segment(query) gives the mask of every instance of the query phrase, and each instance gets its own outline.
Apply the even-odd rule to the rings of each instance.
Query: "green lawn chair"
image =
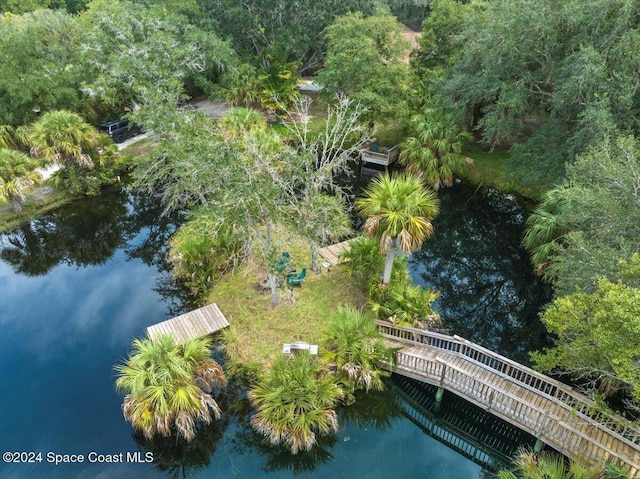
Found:
[[[288,267],[289,259],[290,261],[290,256],[288,252],[283,252],[281,256],[278,260],[274,267],[274,268],[277,273],[281,273]]]
[[[294,272],[288,276],[287,281],[288,286],[292,287],[293,286],[300,286],[301,288],[301,284],[306,275],[306,268],[303,268],[301,272],[299,274]]]

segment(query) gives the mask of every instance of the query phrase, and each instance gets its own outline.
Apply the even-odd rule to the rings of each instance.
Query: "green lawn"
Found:
[[[120,152],[123,157],[139,157],[150,153],[155,145],[154,140],[147,137],[128,145],[124,148]]]
[[[306,267],[307,275],[301,286],[293,289],[295,301],[289,302],[287,288],[280,288],[281,304],[272,308],[270,291],[261,291],[258,287],[259,278],[266,274],[266,270],[251,262],[234,272],[222,278],[213,288],[207,298],[207,303],[216,302],[231,325],[223,333],[225,346],[232,372],[255,373],[265,369],[277,355],[281,354],[283,344],[300,341],[316,344],[320,341],[325,325],[340,305],[362,305],[365,301],[354,280],[347,277],[344,267],[337,266],[316,274],[311,269],[309,248],[299,241],[286,248],[291,256],[290,264],[299,271]]]

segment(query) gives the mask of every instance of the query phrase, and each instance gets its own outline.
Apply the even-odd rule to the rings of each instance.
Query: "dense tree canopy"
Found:
[[[535,356],[537,366],[545,370],[562,369],[590,380],[607,393],[623,388],[631,392],[637,402],[640,398],[640,380],[638,367],[640,336],[640,266],[640,255],[640,150],[637,139],[629,136],[612,141],[607,139],[577,158],[575,164],[568,167],[568,184],[550,191],[542,204],[528,220],[525,244],[532,252],[532,258],[546,278],[554,282],[558,296],[542,318],[547,329],[558,337],[554,348]]]
[[[399,111],[404,101],[404,95],[408,86],[408,66],[405,61],[409,46],[402,36],[403,27],[391,14],[380,9],[375,15],[366,17],[359,13],[348,14],[338,18],[327,30],[328,47],[323,69],[315,76],[329,98],[338,92],[345,94],[369,108],[372,119],[387,119]]]
[[[70,13],[76,13],[84,9],[89,0],[0,0],[0,13],[9,12],[13,14],[19,14],[47,8],[52,9],[65,9]]]
[[[637,139],[629,136],[614,140],[606,140],[577,158],[576,162],[568,168],[568,184],[548,192],[545,200],[528,220],[525,244],[533,254],[534,263],[544,269],[546,278],[553,281],[559,293],[572,293],[576,288],[587,289],[592,286],[597,277],[604,276],[614,281],[620,278],[620,260],[628,260],[632,254],[640,252],[638,241],[640,237],[640,146]]]
[[[0,19],[0,36],[2,44],[0,51],[0,124],[20,125],[28,122],[36,117],[40,111],[62,108],[79,110],[81,101],[79,86],[84,74],[78,59],[80,41],[73,17],[61,11],[39,10],[32,13],[16,16],[8,15]]]
[[[28,123],[41,112],[62,108],[81,113],[95,124],[109,116],[123,115],[133,100],[141,104],[157,91],[177,97],[187,91],[203,91],[210,93],[221,72],[235,63],[235,54],[229,44],[220,40],[213,32],[206,32],[192,25],[187,17],[158,6],[149,7],[129,1],[113,2],[95,0],[88,5],[88,9],[75,17],[63,12],[45,9],[19,15],[6,14],[0,21],[0,37],[2,41],[0,52],[0,123],[15,126]]]
[[[433,8],[434,0],[386,0],[385,2],[389,7],[392,13],[397,17],[399,21],[415,31],[419,31],[423,21],[431,15]]]
[[[132,100],[139,102],[147,101],[157,92],[178,95],[183,92],[187,84],[196,85],[206,91],[212,89],[210,84],[233,60],[234,55],[230,46],[211,33],[202,31],[191,25],[186,17],[173,13],[167,13],[157,7],[149,8],[125,1],[117,3],[97,0],[90,4],[88,10],[81,15],[79,21],[85,33],[83,37],[83,63],[90,73],[82,91],[90,97],[97,97],[104,102],[120,105],[121,110]]]
[[[220,34],[231,38],[239,53],[245,56],[256,56],[263,67],[269,64],[269,56],[276,53],[284,58],[285,62],[295,61],[299,66],[301,72],[312,71],[320,66],[324,48],[324,36],[326,28],[337,17],[348,12],[362,11],[368,13],[372,12],[372,2],[363,0],[251,0],[240,2],[233,0],[198,0],[203,15],[203,22]]]
[[[550,332],[558,336],[554,347],[534,356],[535,364],[543,370],[566,370],[577,376],[591,380],[607,395],[626,387],[632,394],[636,401],[640,403],[640,369],[638,365],[640,358],[640,289],[626,286],[621,283],[612,283],[603,278],[598,283],[596,291],[592,293],[577,293],[557,298],[543,315],[542,320]]]
[[[418,39],[418,48],[412,53],[412,67],[421,77],[425,77],[429,80],[440,76],[448,67],[452,66],[458,54],[462,52],[464,46],[460,35],[471,10],[471,5],[454,0],[432,0],[430,7],[430,13],[422,24],[421,35]]]
[[[640,132],[640,96],[637,91],[640,80],[640,5],[637,0],[556,1],[552,0],[497,0],[485,4],[486,10],[467,23],[463,31],[464,51],[450,71],[440,90],[443,100],[451,105],[481,132],[483,141],[492,145],[513,141],[524,135],[530,134],[523,147],[516,149],[510,159],[512,170],[531,178],[543,177],[552,182],[562,178],[564,162],[574,154],[600,142],[607,134]],[[554,163],[536,165],[545,155],[553,155]]]

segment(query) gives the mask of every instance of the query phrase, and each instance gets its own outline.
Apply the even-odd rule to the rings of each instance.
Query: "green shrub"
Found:
[[[385,257],[380,253],[379,246],[379,242],[375,239],[364,236],[360,236],[351,242],[351,249],[343,254],[346,261],[345,265],[348,275],[356,278],[363,288],[369,289],[370,284],[374,282],[378,282],[383,272]]]
[[[384,266],[385,256],[379,251],[379,239],[361,236],[351,243],[351,249],[344,257],[350,261],[345,263],[348,273],[356,278],[369,297],[372,312],[380,319],[387,320],[400,325],[424,328],[441,326],[440,318],[430,304],[439,296],[439,292],[413,285],[408,269],[406,256],[397,256],[394,260],[391,280],[388,288],[382,285],[380,279]]]
[[[181,281],[197,296],[206,293],[211,283],[227,270],[238,265],[242,258],[243,239],[226,228],[221,228],[214,234],[207,232],[206,218],[196,218],[183,226],[173,237],[170,244],[169,259],[173,269],[174,276]]]
[[[439,297],[439,292],[413,285],[408,282],[396,282],[385,288],[379,286],[375,288],[371,297],[371,309],[380,318],[402,326],[407,326],[424,329],[443,326],[439,316],[433,309],[431,303]]]
[[[276,359],[271,368],[248,393],[250,400],[257,411],[251,420],[252,427],[264,436],[274,445],[282,444],[290,448],[292,454],[310,450],[317,442],[317,436],[335,433],[338,429],[338,421],[335,409],[344,392],[334,383],[333,376],[327,373],[322,363],[313,356],[303,353],[289,357],[280,356]]]
[[[385,387],[381,379],[389,375],[386,371],[379,369],[379,363],[384,360],[390,362],[394,359],[392,350],[383,343],[381,334],[371,316],[353,308],[345,308],[341,307],[331,320],[324,334],[323,344],[323,358],[335,372],[337,378],[348,396],[348,402],[352,402],[356,399],[352,394],[358,389],[364,389],[367,393],[370,389],[381,390]]]

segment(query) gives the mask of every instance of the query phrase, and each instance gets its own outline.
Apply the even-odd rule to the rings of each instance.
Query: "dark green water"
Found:
[[[419,252],[412,255],[409,264],[414,282],[439,291],[441,295],[435,304],[447,329],[452,333],[463,337],[524,364],[529,364],[528,352],[548,345],[547,333],[538,318],[539,309],[551,299],[551,289],[533,274],[528,254],[521,245],[526,212],[513,196],[482,188],[477,189],[460,183],[438,192],[442,202],[441,213],[434,221],[435,232]]]
[[[480,425],[469,430],[496,425],[496,420],[479,412],[456,418],[456,410],[448,410],[446,417],[417,412],[429,404],[408,407],[413,401],[389,388],[388,392],[375,394],[340,412],[341,428],[337,435],[326,438],[312,453],[294,456],[266,445],[248,426],[250,414],[241,386],[233,385],[218,399],[225,412],[221,421],[201,430],[196,440],[187,446],[170,439],[148,444],[133,436],[121,413],[122,397],[113,390],[113,366],[126,356],[132,338],[142,336],[147,326],[189,309],[184,291],[174,286],[164,266],[164,245],[175,227],[161,219],[154,205],[118,190],[106,195],[64,208],[0,237],[0,451],[42,453],[41,462],[0,464],[0,478],[157,478],[172,477],[209,478],[299,477],[308,478],[386,478],[390,477],[460,479],[486,477],[486,471],[467,457],[484,464],[493,462],[491,452],[469,453],[475,446],[459,424],[456,435],[447,429],[448,421]],[[469,330],[488,331],[484,336],[463,335],[490,345],[509,343],[507,336],[527,327],[514,314],[504,321],[492,315],[491,320],[470,319]],[[433,281],[433,268],[445,267],[447,260],[427,253],[424,270],[415,265],[416,277],[425,274],[442,290],[443,316],[463,324],[468,311],[445,306],[445,285]],[[473,253],[469,257],[491,266],[488,278],[511,277],[511,261]],[[47,454],[84,455],[82,463],[56,465],[49,462]],[[152,463],[127,462],[126,454],[152,452]],[[123,463],[106,463],[89,453],[123,457]],[[514,352],[531,346],[519,342],[523,337],[512,337]],[[432,397],[432,392],[411,386],[419,397]],[[440,276],[463,277],[452,267]],[[474,221],[449,220],[470,229]],[[445,245],[452,239],[434,237],[432,243]],[[454,202],[453,215],[464,213],[464,207]],[[494,214],[510,222],[509,215],[498,209]],[[507,270],[497,274],[492,260]],[[472,298],[459,301],[465,308]],[[519,294],[518,287],[504,294]],[[515,302],[525,304],[529,297]]]

